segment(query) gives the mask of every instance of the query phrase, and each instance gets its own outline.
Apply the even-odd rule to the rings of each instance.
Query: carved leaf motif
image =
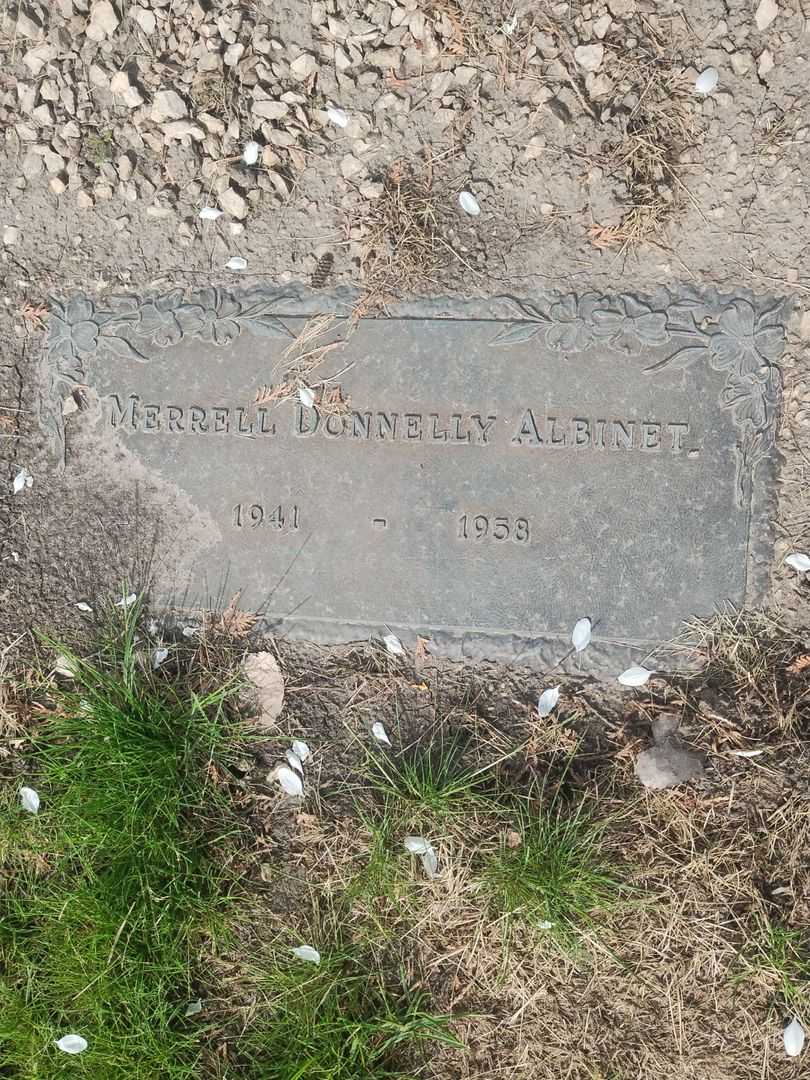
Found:
[[[107,350],[120,358],[140,362],[144,362],[148,359],[133,346],[131,342],[122,337],[104,335],[99,338],[100,345]]]
[[[656,372],[671,367],[678,369],[684,369],[689,367],[694,363],[700,360],[708,360],[711,354],[707,346],[687,346],[680,349],[672,355],[644,369],[646,373]]]
[[[262,337],[286,337],[293,338],[293,334],[279,318],[268,314],[264,314],[256,317],[241,316],[238,321],[246,326],[254,333]]]
[[[506,346],[524,343],[538,335],[544,328],[545,323],[531,322],[519,322],[509,324],[497,334],[495,338],[490,342],[490,346]]]

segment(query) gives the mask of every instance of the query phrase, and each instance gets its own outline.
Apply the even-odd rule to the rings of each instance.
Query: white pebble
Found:
[[[348,124],[349,120],[347,113],[341,108],[329,106],[326,111],[329,121],[340,128],[346,128]]]
[[[206,206],[199,211],[199,217],[203,220],[207,220],[211,221],[216,220],[223,214],[223,211],[217,208]]]
[[[236,256],[230,258],[226,264],[226,268],[233,271],[244,271],[247,267],[247,260],[242,257]]]

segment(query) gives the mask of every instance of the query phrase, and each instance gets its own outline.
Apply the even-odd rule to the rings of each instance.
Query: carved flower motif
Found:
[[[193,328],[178,318],[184,313],[183,300],[183,289],[177,289],[166,295],[146,301],[140,309],[138,331],[151,337],[158,346],[167,347],[178,344],[186,331]],[[189,313],[193,324],[195,314]]]
[[[53,301],[51,307],[51,322],[49,336],[50,348],[60,355],[76,359],[82,353],[92,352],[96,348],[99,335],[99,326],[94,320],[95,308],[93,303],[89,300],[77,297],[72,299],[65,304]]]
[[[594,335],[591,321],[595,296],[584,296],[579,299],[574,295],[567,295],[551,306],[549,313],[551,322],[546,333],[547,344],[553,348],[573,352],[583,351],[592,343]]]
[[[750,375],[767,370],[780,354],[784,339],[784,332],[781,326],[770,322],[771,312],[767,311],[757,317],[754,307],[747,300],[735,299],[722,310],[718,320],[719,328],[710,338],[711,364],[717,370],[734,369],[744,375]]]
[[[199,311],[199,323],[195,323],[196,332],[204,339],[219,345],[228,345],[239,336],[241,329],[238,319],[242,311],[241,304],[228,294],[216,289],[209,288],[201,290],[197,296],[198,304],[194,305],[196,316]]]
[[[646,346],[656,346],[666,343],[669,339],[666,314],[656,310],[628,295],[611,302],[610,306],[595,309],[592,316],[595,336],[606,339],[611,348],[627,356],[634,356],[640,354]]]
[[[777,367],[767,367],[764,371],[760,370],[749,374],[734,372],[729,373],[721,396],[722,404],[732,409],[737,423],[742,424],[749,422],[757,432],[767,427],[778,400],[780,382]]]

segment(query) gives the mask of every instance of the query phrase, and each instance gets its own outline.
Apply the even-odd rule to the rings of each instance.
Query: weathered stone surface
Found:
[[[644,786],[654,789],[664,789],[700,777],[704,770],[702,755],[686,748],[670,737],[660,743],[641,753],[635,763],[635,774]]]
[[[70,420],[160,480],[207,520],[208,546],[193,554],[189,580],[162,580],[164,596],[182,594],[190,607],[223,589],[241,589],[241,607],[261,612],[294,636],[340,641],[393,631],[407,644],[420,634],[448,653],[555,662],[568,651],[572,624],[585,615],[594,621],[594,642],[575,662],[584,671],[639,659],[675,633],[684,618],[757,598],[766,580],[774,461],[774,427],[781,382],[777,365],[786,314],[783,302],[689,290],[652,296],[557,296],[525,303],[509,298],[470,302],[437,300],[391,307],[386,319],[337,320],[325,336],[294,346],[312,315],[325,311],[348,315],[356,296],[296,291],[208,289],[153,298],[75,299],[52,307],[50,360],[53,401],[44,418],[56,440],[63,437],[62,399],[74,380],[90,385],[98,403]],[[323,379],[333,399],[320,406]]]

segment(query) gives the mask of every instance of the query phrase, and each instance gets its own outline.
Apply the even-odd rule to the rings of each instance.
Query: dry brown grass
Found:
[[[626,183],[629,207],[618,227],[597,230],[591,239],[597,247],[618,246],[624,249],[646,242],[662,242],[665,238],[666,226],[690,197],[683,176],[685,167],[680,160],[682,152],[694,143],[698,129],[694,108],[694,89],[682,73],[684,41],[670,26],[671,36],[665,39],[643,17],[631,28],[638,33],[637,44],[628,50],[625,40],[608,41],[603,72],[615,84],[609,105],[622,134],[608,146],[603,166]]]
[[[805,682],[792,707],[792,728],[782,728],[785,701],[772,693],[773,675],[795,665],[800,637],[764,615],[746,621],[727,615],[701,625],[705,673],[670,687],[665,705],[639,696],[639,709],[597,693],[595,709],[575,686],[565,686],[559,711],[541,723],[530,707],[539,682],[512,674],[489,679],[432,663],[418,671],[369,649],[318,652],[317,658],[285,645],[281,656],[295,675],[288,690],[294,731],[317,729],[321,699],[332,718],[317,756],[313,784],[321,793],[295,825],[287,853],[295,878],[313,888],[322,902],[342,902],[375,853],[374,836],[349,807],[354,799],[369,805],[365,766],[371,721],[383,718],[396,747],[409,745],[420,731],[464,730],[475,762],[492,761],[517,750],[497,771],[520,788],[546,778],[548,791],[587,800],[608,823],[606,855],[628,889],[616,910],[596,912],[577,949],[568,951],[520,924],[509,926],[482,901],[480,863],[498,844],[504,824],[473,812],[432,835],[440,860],[440,877],[427,882],[405,859],[374,889],[356,892],[345,914],[345,928],[381,964],[404,963],[411,985],[428,990],[435,1008],[452,1012],[465,1049],[437,1048],[423,1073],[430,1078],[557,1080],[561,1076],[594,1080],[746,1080],[799,1075],[785,1060],[780,1033],[789,1007],[810,1024],[800,962],[789,976],[762,943],[765,931],[800,935],[810,915],[810,873],[805,854],[810,836],[809,757],[796,735],[810,715],[806,673],[784,677]],[[664,708],[680,715],[683,735],[710,755],[705,781],[672,791],[646,792],[632,776],[633,759],[649,742],[649,720]],[[736,759],[725,750],[756,734],[768,752],[763,758]],[[307,932],[307,911],[278,912],[277,923]],[[337,788],[331,758],[341,761]],[[786,985],[796,992],[788,1008]]]
[[[402,161],[395,161],[382,176],[383,189],[382,196],[366,204],[363,225],[365,235],[361,261],[364,295],[361,305],[363,312],[384,306],[392,297],[410,293],[423,293],[436,286],[438,273],[453,259],[453,252],[442,236],[442,223],[446,193],[439,192],[434,186],[434,171],[430,162],[419,167]]]

